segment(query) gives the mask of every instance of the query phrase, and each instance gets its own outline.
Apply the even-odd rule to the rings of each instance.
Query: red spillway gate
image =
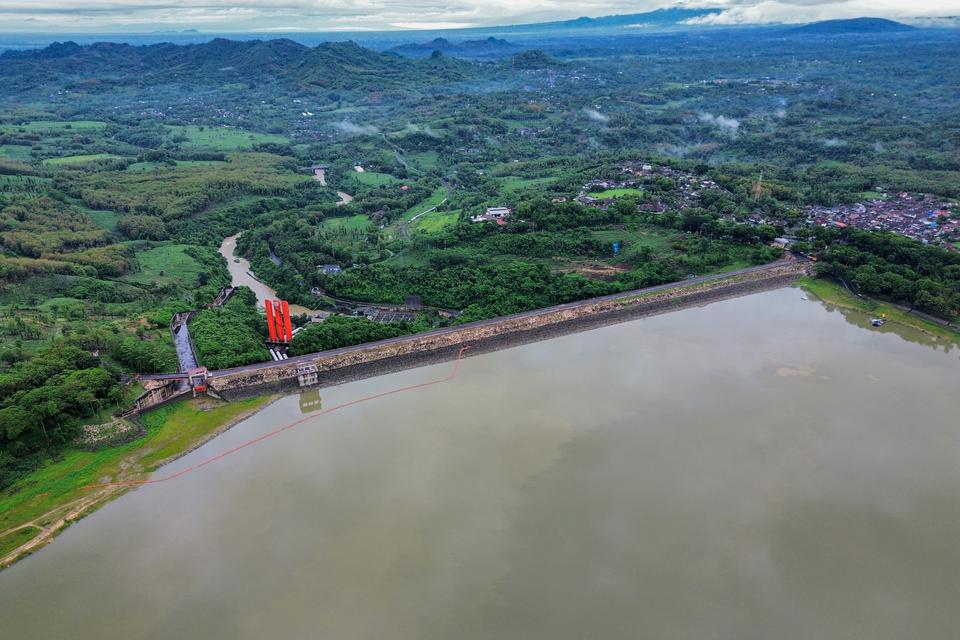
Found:
[[[274,312],[273,301],[268,299],[265,303],[268,330],[269,334],[269,342],[277,342],[277,335],[274,322]]]
[[[292,341],[292,323],[290,315],[289,303],[284,300],[271,300],[267,299],[265,304],[270,342],[277,343],[288,343]]]

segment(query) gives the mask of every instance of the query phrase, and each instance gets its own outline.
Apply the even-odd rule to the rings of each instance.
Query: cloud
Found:
[[[6,32],[26,31],[77,32],[87,31],[128,33],[172,28],[200,28],[208,31],[235,32],[283,30],[295,27],[302,31],[336,31],[382,29],[433,29],[514,24],[592,16],[639,13],[661,8],[681,6],[722,9],[720,13],[692,20],[692,24],[794,23],[833,18],[857,17],[865,15],[896,18],[934,18],[957,15],[957,0],[917,0],[909,4],[904,0],[576,0],[381,0],[0,0],[0,24]]]
[[[719,0],[700,2],[683,2],[685,6],[706,6],[723,9],[720,13],[710,14],[686,20],[687,25],[725,25],[778,23],[793,24],[812,22],[823,20],[854,18],[866,16],[891,18],[909,22],[924,18],[933,18],[956,15],[958,8],[957,0],[919,0],[909,4],[901,0]]]
[[[585,107],[583,111],[590,119],[598,122],[606,124],[610,121],[610,117],[602,113],[595,109]]]
[[[351,122],[347,120],[342,120],[337,122],[332,123],[332,126],[340,132],[350,136],[365,136],[376,135],[380,133],[379,128],[373,125],[362,125]]]
[[[701,122],[715,126],[728,132],[735,133],[739,130],[740,123],[738,120],[721,115],[717,115],[707,112],[698,114],[698,118]]]

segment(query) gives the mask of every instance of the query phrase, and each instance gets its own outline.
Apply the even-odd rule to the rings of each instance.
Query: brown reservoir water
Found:
[[[914,335],[864,328],[789,288],[468,358],[453,381],[371,401],[314,420],[176,480],[135,490],[68,529],[54,544],[0,574],[3,638],[116,638],[545,639],[887,639],[956,637],[960,615],[960,350]],[[165,475],[299,417],[301,402],[294,396],[283,399],[162,471]],[[321,390],[324,406],[447,375],[449,363]]]

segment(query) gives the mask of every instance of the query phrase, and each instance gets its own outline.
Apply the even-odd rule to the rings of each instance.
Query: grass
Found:
[[[96,225],[108,231],[115,231],[117,227],[118,217],[114,211],[106,210],[96,210],[84,208],[86,213]]]
[[[127,166],[127,171],[135,172],[142,171],[150,171],[166,166],[164,163],[152,162],[137,162]]]
[[[393,184],[401,182],[400,180],[389,174],[376,172],[362,172],[364,173],[351,172],[351,180],[356,183],[368,186],[374,186],[374,187]]]
[[[85,154],[46,159],[43,162],[44,165],[53,166],[72,164],[76,164],[106,160],[113,160],[122,159],[122,156],[105,153],[99,153],[97,154]]]
[[[617,188],[594,192],[588,194],[592,197],[600,199],[614,198],[618,198],[626,196],[643,196],[643,191],[639,189],[626,187],[627,188]]]
[[[454,211],[444,212],[434,211],[418,219],[414,224],[414,229],[422,231],[429,234],[437,233],[449,226],[455,224],[459,218],[459,211]]]
[[[413,164],[418,168],[424,171],[431,171],[437,168],[439,164],[439,153],[432,151],[411,153],[405,155],[406,160]]]
[[[11,159],[12,160],[25,162],[31,160],[31,147],[24,145],[0,145],[0,156]]]
[[[79,120],[75,121],[35,121],[18,125],[14,124],[0,127],[0,132],[14,132],[23,130],[32,133],[67,133],[73,131],[80,131],[103,130],[108,124],[101,121]]]
[[[866,191],[859,194],[859,198],[862,200],[881,200],[885,197],[882,193],[874,191]]]
[[[267,143],[288,144],[289,140],[283,136],[257,133],[238,129],[211,126],[203,127],[191,125],[183,126],[172,126],[168,126],[173,136],[184,135],[188,140],[181,145],[185,148],[201,148],[219,151],[234,151],[250,148],[256,144]]]
[[[363,214],[360,214],[348,217],[341,217],[324,219],[321,225],[324,229],[329,230],[343,229],[348,230],[365,230],[371,223],[369,217]]]
[[[859,298],[851,294],[841,285],[826,279],[803,277],[797,283],[806,291],[826,303],[840,307],[855,310],[875,317],[883,316],[887,321],[913,328],[928,334],[956,341],[960,340],[960,332],[910,313],[892,305],[868,298]]]
[[[8,534],[0,539],[0,557],[4,556],[8,553],[33,539],[40,533],[40,530],[34,527],[27,527]]]
[[[11,175],[0,175],[0,185],[5,189],[13,191],[19,191],[31,188],[35,185],[51,184],[53,179],[33,176]]]
[[[505,195],[511,195],[523,189],[530,188],[540,188],[555,181],[555,178],[550,177],[536,178],[525,178],[514,176],[508,176],[501,180],[501,193]]]
[[[35,520],[50,511],[89,494],[87,486],[103,482],[107,478],[119,478],[124,469],[134,468],[145,473],[153,471],[170,458],[187,451],[224,426],[262,407],[270,397],[258,397],[231,403],[217,403],[212,406],[209,398],[182,400],[160,407],[144,415],[146,434],[126,444],[97,451],[71,450],[21,479],[0,494],[0,531]]]
[[[185,253],[188,245],[174,244],[167,244],[153,247],[137,254],[137,261],[140,268],[138,272],[125,276],[125,280],[141,283],[153,283],[165,285],[172,284],[178,284],[182,286],[192,286],[196,283],[198,276],[204,268],[193,258]]]
[[[622,229],[613,229],[597,230],[592,232],[593,238],[611,245],[615,242],[621,242],[620,252],[610,260],[614,262],[622,262],[630,259],[643,249],[649,249],[653,255],[661,255],[674,252],[669,245],[671,233],[655,228],[642,227],[637,225],[627,225]]]
[[[436,207],[443,201],[446,196],[446,188],[440,187],[435,190],[426,200],[422,201],[411,207],[405,212],[401,218],[401,222],[409,222],[410,219],[432,207]]]

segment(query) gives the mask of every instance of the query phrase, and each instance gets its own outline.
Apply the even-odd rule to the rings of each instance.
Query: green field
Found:
[[[175,136],[182,135],[186,137],[187,141],[182,143],[183,148],[208,149],[218,151],[233,151],[250,148],[254,145],[260,143],[269,143],[286,144],[290,141],[283,136],[257,133],[238,129],[211,126],[205,127],[190,125],[184,126],[170,125],[171,134]]]
[[[31,147],[26,145],[0,145],[0,157],[2,157],[17,161],[25,162],[31,160]]]
[[[668,253],[672,251],[669,244],[672,234],[657,227],[638,227],[634,225],[627,225],[623,230],[613,229],[598,230],[591,232],[593,237],[612,246],[613,242],[620,242],[622,246],[620,251],[616,256],[611,258],[611,262],[619,262],[629,259],[644,248],[650,249],[655,255]]]
[[[359,173],[355,171],[351,173],[351,180],[356,183],[369,186],[381,186],[400,182],[400,180],[391,175],[377,172],[367,172]]]
[[[185,253],[186,245],[172,244],[151,247],[145,251],[138,252],[136,257],[139,268],[137,272],[124,276],[125,280],[141,283],[150,283],[162,285],[177,284],[183,286],[194,286],[200,273],[204,269],[196,260]]]
[[[11,132],[22,131],[30,133],[67,133],[73,131],[98,131],[104,129],[108,124],[100,121],[80,120],[75,121],[37,121],[21,124],[11,124],[0,126],[0,132]]]
[[[330,230],[342,229],[347,230],[364,230],[370,226],[371,222],[368,216],[361,214],[348,217],[329,218],[322,221],[321,226],[322,228]]]
[[[95,210],[84,208],[85,211],[96,225],[108,231],[115,231],[117,227],[118,216],[115,212],[108,210]]]
[[[118,155],[102,153],[96,154],[85,154],[46,159],[43,162],[44,165],[55,165],[75,164],[99,161],[104,160],[118,160],[124,158]]]
[[[525,178],[514,176],[508,176],[502,179],[501,192],[505,195],[512,195],[521,190],[528,188],[541,188],[546,185],[550,184],[556,180],[552,177],[534,178]]]
[[[427,214],[414,222],[414,229],[430,234],[437,233],[449,226],[454,224],[458,221],[459,215],[459,211],[442,212],[438,211],[434,211]]]
[[[414,165],[421,170],[430,171],[437,168],[439,164],[439,154],[436,152],[431,151],[427,152],[421,152],[406,154],[405,156],[406,160]]]
[[[642,197],[644,194],[642,190],[634,188],[616,188],[595,192],[591,192],[589,195],[594,198],[601,199],[614,198],[618,198],[626,196],[633,196]]]
[[[446,188],[440,187],[435,190],[428,198],[411,207],[405,212],[401,218],[401,222],[408,222],[410,219],[432,207],[436,207],[443,201],[446,196]]]
[[[135,172],[144,171],[150,171],[166,166],[164,163],[150,162],[137,162],[127,166],[127,171]]]

